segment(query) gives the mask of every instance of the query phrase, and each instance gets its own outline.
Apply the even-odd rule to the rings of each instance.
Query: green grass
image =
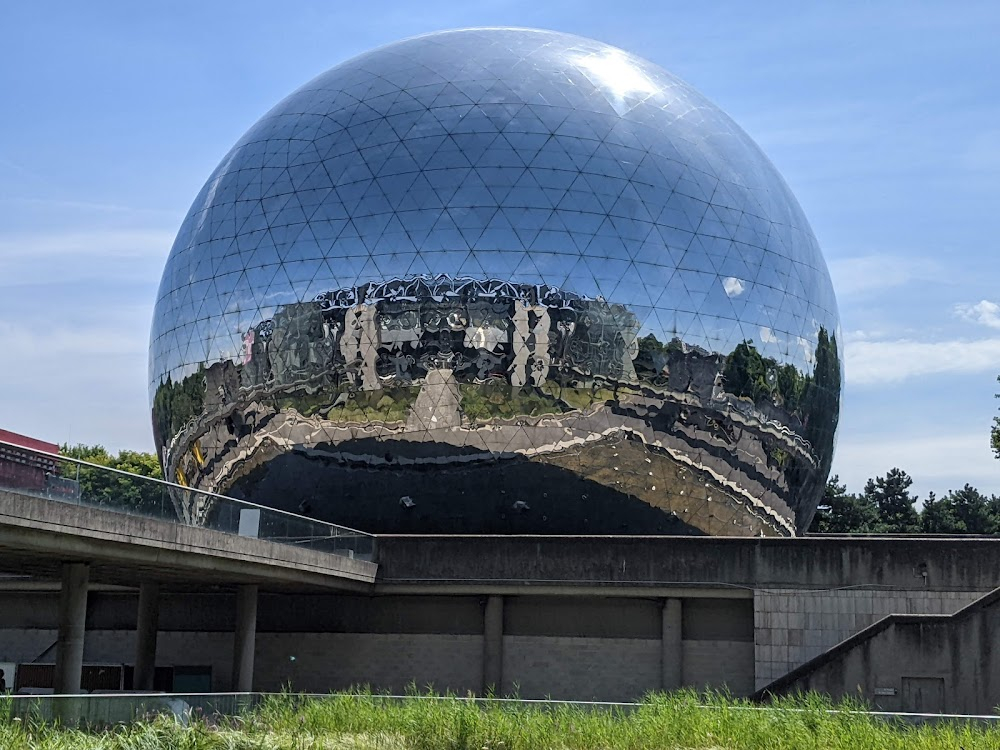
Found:
[[[7,750],[151,750],[158,747],[185,750],[269,750],[283,748],[298,750],[368,749],[403,750],[555,750],[745,749],[778,750],[790,749],[899,750],[1000,748],[1000,730],[962,722],[914,727],[852,713],[828,713],[835,706],[816,696],[783,700],[776,706],[782,710],[747,710],[750,704],[715,694],[681,693],[649,696],[636,710],[600,709],[491,702],[475,703],[454,699],[390,701],[371,694],[334,695],[321,699],[301,699],[291,695],[273,697],[240,716],[212,721],[194,717],[186,724],[164,716],[130,725],[119,725],[102,730],[69,729],[36,721],[0,719],[0,748]],[[838,709],[857,710],[857,705],[841,704]]]

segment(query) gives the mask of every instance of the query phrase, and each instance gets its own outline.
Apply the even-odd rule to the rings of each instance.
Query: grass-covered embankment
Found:
[[[856,750],[1000,748],[1000,729],[964,723],[911,726],[851,713],[830,713],[831,704],[817,697],[782,701],[776,708],[793,710],[748,710],[749,704],[717,696],[685,692],[651,697],[635,710],[593,709],[494,702],[476,703],[452,699],[391,701],[370,695],[335,695],[321,699],[300,699],[293,696],[273,697],[240,717],[220,719],[192,718],[186,725],[169,716],[100,730],[67,729],[28,720],[0,719],[0,749],[9,750],[148,750],[163,748],[182,750],[246,750],[288,748],[298,750],[391,748],[421,750],[467,749],[474,750],[648,750],[656,748],[801,750],[811,748]],[[849,711],[855,706],[836,706]]]

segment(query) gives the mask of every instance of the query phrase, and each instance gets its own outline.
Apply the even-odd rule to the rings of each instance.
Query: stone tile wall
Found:
[[[920,614],[950,614],[973,602],[988,592],[928,591],[896,591],[850,589],[823,591],[808,591],[796,589],[755,590],[754,607],[756,689],[760,688],[889,614],[897,613]]]

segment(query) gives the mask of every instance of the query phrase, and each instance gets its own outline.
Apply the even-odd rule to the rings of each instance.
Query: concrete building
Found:
[[[813,538],[769,539],[690,537],[380,536],[372,560],[354,560],[265,541],[0,492],[0,568],[7,573],[0,591],[0,662],[15,666],[15,687],[82,684],[107,688],[141,685],[170,690],[333,690],[366,684],[378,690],[401,691],[411,684],[438,690],[576,699],[631,700],[651,691],[687,686],[727,688],[739,696],[815,687],[835,695],[858,694],[886,708],[982,711],[993,705],[996,669],[988,648],[995,626],[993,589],[1000,560],[1000,539]],[[79,674],[67,674],[57,665],[75,661]],[[890,703],[879,690],[896,687]]]
[[[158,457],[171,485],[118,474],[94,493],[95,466],[57,464],[56,446],[0,433],[0,677],[14,690],[327,691],[362,685],[397,693],[412,685],[453,692],[628,701],[651,691],[709,687],[760,697],[807,688],[861,696],[887,707],[986,710],[1000,700],[992,643],[1000,540],[794,538],[809,527],[830,471],[840,408],[842,370],[836,298],[820,248],[797,201],[759,147],[723,112],[666,70],[605,44],[545,30],[487,28],[436,33],[379,48],[333,68],[285,98],[247,131],[208,179],[177,234],[155,303],[150,352],[150,408]]]

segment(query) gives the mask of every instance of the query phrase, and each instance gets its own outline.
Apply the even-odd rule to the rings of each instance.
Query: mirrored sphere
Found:
[[[374,532],[790,535],[807,528],[824,488],[834,448],[842,380],[836,299],[818,243],[788,186],[758,147],[727,115],[682,81],[649,62],[599,42],[547,31],[491,28],[441,32],[398,42],[351,59],[307,83],[264,115],[221,161],[194,202],[168,257],[156,303],[150,346],[150,391],[156,444],[167,476],[184,483]]]

